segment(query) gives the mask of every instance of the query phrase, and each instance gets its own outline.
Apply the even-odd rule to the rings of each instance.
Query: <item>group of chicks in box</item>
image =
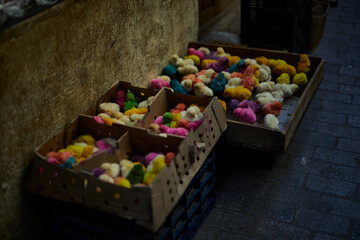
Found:
[[[145,155],[134,155],[129,159],[123,159],[118,163],[110,163],[106,162],[101,164],[100,168],[96,168],[92,170],[93,176],[98,178],[103,181],[121,186],[128,188],[131,188],[132,185],[149,185],[165,166],[170,164],[171,160],[176,156],[173,152],[168,152],[165,154],[161,152],[150,152]]]
[[[170,64],[163,69],[162,75],[150,81],[150,88],[155,89],[159,89],[163,87],[170,87],[176,92],[184,94],[193,94],[197,96],[217,96],[221,99],[225,100],[228,104],[223,104],[225,111],[227,110],[241,121],[252,124],[256,122],[256,111],[262,111],[264,115],[264,126],[273,129],[279,129],[279,122],[278,117],[282,109],[283,100],[290,97],[301,88],[305,87],[308,81],[307,74],[310,69],[310,61],[308,55],[301,54],[296,67],[280,59],[269,59],[263,56],[257,57],[253,59],[248,58],[242,59],[238,56],[233,56],[225,52],[222,47],[218,47],[216,51],[211,51],[205,47],[200,47],[199,49],[189,48],[185,57],[181,59],[178,55],[174,55],[170,60]],[[251,96],[255,93],[255,97]]]
[[[150,152],[145,155],[135,155],[128,159],[123,159],[118,163],[104,163],[98,168],[92,169],[93,176],[103,181],[119,185],[130,189],[133,184],[149,185],[152,181],[160,172],[176,155],[172,152],[168,152],[165,154],[161,152]],[[96,141],[91,135],[86,134],[80,136],[73,140],[71,144],[56,152],[53,151],[46,154],[46,158],[47,162],[66,168],[72,169],[74,165],[99,153],[104,152],[108,154],[114,153],[117,147],[117,143],[115,139],[111,138],[104,138]]]
[[[101,103],[98,107],[99,114],[93,118],[98,122],[110,125],[114,123],[126,125],[134,125],[135,121],[143,119],[148,110],[148,106],[154,98],[154,96],[150,96],[145,100],[139,103],[133,93],[129,91],[126,92],[120,88],[117,92],[112,102]],[[193,104],[188,106],[183,103],[179,103],[174,108],[160,116],[158,116],[148,128],[148,131],[153,134],[163,135],[168,134],[186,137],[191,129],[195,130],[200,126],[203,121],[203,113],[205,109],[204,107]]]
[[[47,153],[46,158],[49,163],[55,164],[65,168],[69,168],[69,169],[73,168],[73,165],[84,160],[89,158],[99,153],[104,152],[109,153],[107,154],[113,153],[116,148],[117,144],[116,140],[112,138],[104,138],[96,141],[91,135],[87,134],[80,136],[72,141],[72,143],[66,146],[66,147],[55,152],[54,151]]]
[[[139,103],[136,97],[132,92],[119,89],[116,93],[114,97],[113,102],[106,102],[102,103],[98,106],[98,110],[99,114],[96,116],[94,116],[95,121],[109,125],[111,125],[114,123],[131,126],[137,121],[143,119],[148,110],[148,106],[154,98],[154,96],[150,96],[145,100]]]

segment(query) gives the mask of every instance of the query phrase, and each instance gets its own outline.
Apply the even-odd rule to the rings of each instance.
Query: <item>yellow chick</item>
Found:
[[[299,73],[295,75],[292,81],[292,83],[298,85],[300,87],[306,86],[306,85],[308,81],[307,77],[305,73]]]
[[[185,56],[184,59],[184,60],[188,59],[192,59],[194,63],[196,66],[200,66],[200,58],[196,55],[187,55],[189,56]]]
[[[229,66],[227,67],[230,67],[235,64],[242,59],[238,56],[229,56],[228,59],[229,61],[227,65]]]
[[[310,69],[310,62],[309,58],[307,54],[301,54],[300,57],[300,61],[298,63],[297,69],[299,73],[308,73]]]
[[[95,145],[95,140],[91,135],[87,134],[83,135],[82,135],[77,138],[75,142],[83,142],[89,145]]]
[[[290,78],[289,74],[285,73],[283,73],[277,78],[276,82],[278,83],[285,84],[290,84]]]
[[[292,77],[296,74],[296,70],[294,66],[287,64],[285,65],[279,65],[274,68],[273,73],[277,75],[282,75],[280,74],[285,73],[289,74],[290,77]]]
[[[127,188],[131,188],[131,184],[129,180],[123,177],[118,177],[114,179],[114,183],[119,186],[121,186]]]
[[[218,61],[216,60],[208,59],[204,59],[201,63],[201,67],[202,69],[206,69],[206,66],[211,63],[216,62]]]
[[[255,59],[258,64],[260,65],[265,64],[265,66],[268,62],[268,59],[266,57],[262,56],[258,57],[255,58]]]
[[[228,88],[224,90],[223,95],[226,97],[234,98],[240,100],[238,101],[247,100],[251,97],[251,91],[246,88],[243,88],[245,87],[241,85],[235,88]]]

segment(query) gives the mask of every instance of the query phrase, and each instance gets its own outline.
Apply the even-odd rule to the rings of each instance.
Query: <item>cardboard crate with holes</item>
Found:
[[[199,169],[198,164],[194,164],[194,152],[192,146],[194,137],[192,132],[188,133],[188,138],[174,136],[150,135],[146,129],[115,124],[111,126],[104,124],[97,123],[92,117],[81,115],[71,125],[70,127],[58,135],[53,137],[36,150],[34,160],[30,169],[30,175],[27,186],[28,191],[48,197],[85,206],[94,209],[126,218],[147,229],[154,232],[159,229]],[[84,156],[84,151],[90,151],[91,154]]]
[[[48,197],[54,198],[65,201],[78,202],[82,202],[84,197],[84,178],[71,168],[73,168],[87,161],[96,151],[100,152],[109,150],[116,147],[118,139],[128,130],[126,128],[120,127],[115,128],[104,124],[100,124],[96,122],[90,117],[80,115],[77,119],[70,124],[66,129],[56,136],[52,137],[35,150],[35,156],[33,160],[28,181],[27,188],[30,191]]]
[[[135,86],[128,82],[120,81],[116,83],[99,98],[93,106],[82,114],[93,116],[99,122],[109,125],[116,123],[124,125],[133,126],[131,125],[138,126],[137,125],[141,126],[141,122],[144,116],[148,110],[148,106],[157,93],[158,91],[147,88],[143,88]]]
[[[189,149],[194,152],[194,164],[198,170],[222,134],[226,130],[227,126],[225,111],[217,97],[185,95],[183,94],[174,92],[170,89],[166,88],[162,88],[158,93],[149,106],[149,110],[143,120],[143,127],[147,129],[150,133],[157,134],[175,135],[185,137],[191,143],[192,149]],[[174,125],[178,127],[171,128],[177,113],[181,119]],[[193,132],[195,134],[186,135],[189,132]],[[186,133],[180,131],[178,129],[184,130]],[[170,128],[165,125],[165,124],[169,124]],[[185,123],[181,122],[185,119]]]

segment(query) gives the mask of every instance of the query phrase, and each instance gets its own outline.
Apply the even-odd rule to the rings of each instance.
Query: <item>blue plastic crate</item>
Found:
[[[169,239],[192,239],[210,212],[215,201],[215,160],[215,156],[214,151],[212,151],[189,185],[185,192],[169,215],[162,227],[155,233],[149,231],[143,228],[131,221],[117,216],[95,211],[92,209],[67,203],[57,201],[48,205],[52,206],[51,217],[52,222],[50,239],[107,239],[111,240],[120,239],[162,240]]]

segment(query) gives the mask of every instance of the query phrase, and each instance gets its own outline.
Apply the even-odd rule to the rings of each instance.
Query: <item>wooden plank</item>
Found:
[[[285,152],[295,132],[311,101],[314,95],[322,80],[322,76],[323,74],[325,61],[321,59],[321,61],[317,68],[315,73],[309,82],[307,86],[301,96],[294,110],[294,111],[289,120],[289,122],[284,131],[285,133],[286,140],[285,141],[285,146],[284,150]]]

